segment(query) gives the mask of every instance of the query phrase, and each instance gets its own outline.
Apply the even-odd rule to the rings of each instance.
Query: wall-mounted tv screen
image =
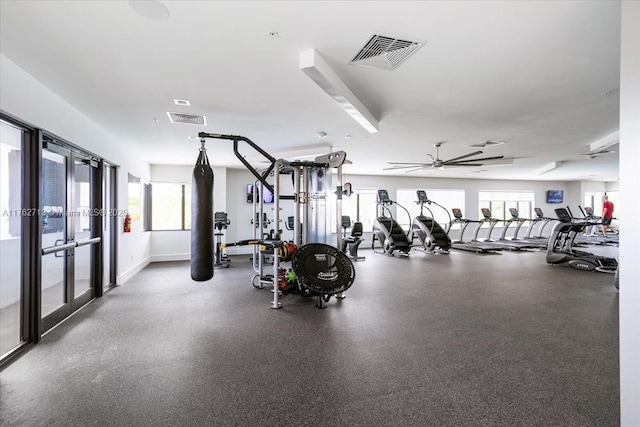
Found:
[[[274,203],[274,196],[272,192],[268,189],[259,184],[257,187],[257,196],[263,195],[262,196],[263,203]],[[246,193],[247,203],[253,203],[254,184],[247,184],[246,189]]]
[[[563,190],[548,190],[547,193],[547,203],[554,204],[564,203],[563,202]]]

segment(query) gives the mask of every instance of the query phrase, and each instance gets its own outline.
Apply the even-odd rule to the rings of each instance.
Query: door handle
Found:
[[[64,256],[62,252],[63,251],[59,251],[54,253],[54,257],[59,258],[63,258]],[[54,242],[54,246],[59,246],[59,242],[60,243],[64,244],[65,240],[63,239],[59,239]]]

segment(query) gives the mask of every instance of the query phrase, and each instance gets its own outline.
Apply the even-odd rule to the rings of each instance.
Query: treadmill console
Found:
[[[378,199],[379,203],[386,204],[390,204],[391,202],[387,190],[379,190],[377,191]]]
[[[592,207],[586,206],[584,208],[585,212],[589,217],[594,216],[594,212]]]
[[[535,213],[538,218],[543,218],[544,216],[543,212],[542,212],[541,208],[535,207],[537,208],[534,208]]]
[[[555,211],[559,221],[564,222],[572,222],[572,218],[570,214],[568,212],[566,208],[556,208]]]
[[[516,219],[520,216],[519,215],[518,209],[514,208],[509,208],[510,213],[512,217],[512,218]]]
[[[416,194],[417,192],[418,202],[416,203],[421,204],[425,203],[429,201],[427,195],[426,191],[422,190],[418,190],[417,189]]]
[[[490,219],[491,217],[491,213],[489,209],[487,208],[481,208],[481,212],[485,219]]]
[[[218,222],[222,223],[226,223],[228,218],[228,216],[226,212],[215,212],[214,215],[214,222],[218,223]]]
[[[455,218],[458,219],[462,219],[462,214],[461,209],[457,208],[452,208],[452,212]]]

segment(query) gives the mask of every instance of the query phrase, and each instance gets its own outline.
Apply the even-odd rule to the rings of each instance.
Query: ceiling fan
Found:
[[[608,148],[603,148],[587,153],[581,153],[581,156],[585,157],[588,159],[593,159],[602,155],[610,154],[614,154],[616,152],[615,151],[607,149]]]
[[[478,155],[483,153],[483,151],[477,151],[446,160],[441,160],[439,157],[439,148],[444,142],[444,141],[433,144],[436,149],[436,156],[429,154],[426,155],[431,159],[431,163],[409,162],[388,162],[392,167],[382,169],[386,170],[407,169],[406,173],[424,169],[444,169],[445,167],[474,166],[483,166],[483,163],[473,163],[489,160],[501,159],[505,156],[496,156],[480,158],[468,159],[466,158]]]

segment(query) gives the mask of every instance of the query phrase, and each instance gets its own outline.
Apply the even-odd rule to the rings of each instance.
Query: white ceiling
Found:
[[[169,18],[152,20],[135,12],[128,1],[0,1],[1,52],[111,133],[146,150],[150,164],[194,164],[200,141],[187,139],[201,131],[246,136],[271,153],[323,143],[347,152],[352,163],[345,173],[405,175],[402,171],[383,171],[388,162],[428,161],[427,153],[435,154],[434,142],[445,141],[439,155],[444,160],[478,150],[468,146],[488,139],[505,140],[506,144],[485,149],[483,156],[503,155],[515,159],[511,166],[445,169],[411,173],[416,176],[508,179],[617,181],[618,177],[618,153],[589,160],[579,154],[589,152],[590,145],[619,131],[620,2],[614,1],[278,1],[164,1]],[[315,48],[380,121],[380,133],[370,135],[299,69],[299,52]],[[427,42],[421,49],[393,72],[346,64],[373,32]],[[212,140],[206,144],[213,165],[237,166],[231,142]],[[207,115],[207,126],[170,124],[166,111]],[[557,169],[539,176],[538,170],[551,162],[562,162]],[[174,106],[173,98],[190,100],[191,107]],[[323,140],[316,137],[320,131],[328,134]]]

